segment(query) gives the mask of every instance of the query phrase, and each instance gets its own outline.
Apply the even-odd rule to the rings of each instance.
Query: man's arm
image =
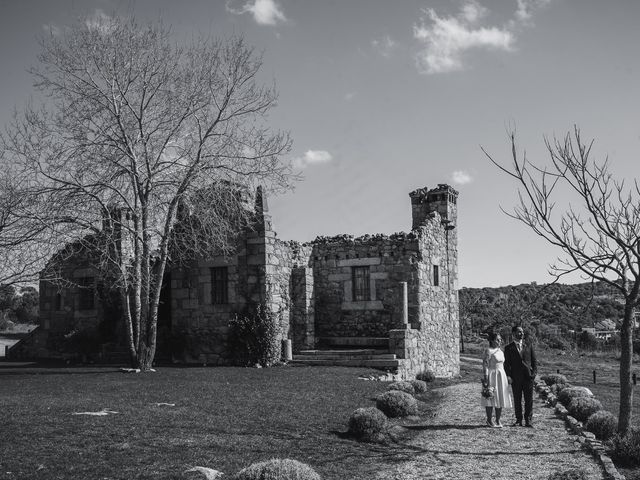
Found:
[[[511,377],[511,372],[512,368],[511,361],[512,363],[510,348],[508,344],[505,348],[505,361],[504,366],[507,377]]]
[[[531,373],[533,379],[537,374],[537,360],[534,348],[532,344],[530,348],[531,350],[531,357],[530,355],[531,361]]]

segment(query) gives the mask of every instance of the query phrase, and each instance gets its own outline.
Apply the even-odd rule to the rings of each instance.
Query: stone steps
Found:
[[[365,347],[376,348],[388,348],[389,340],[387,337],[320,337],[318,344],[326,348],[337,347],[356,347],[361,348]]]
[[[291,364],[322,366],[336,366],[359,367],[365,367],[387,369],[397,369],[399,362],[395,355],[378,349],[348,349],[317,350],[304,350],[294,355]]]
[[[357,367],[364,367],[386,369],[397,369],[399,365],[399,360],[369,359],[353,359],[331,360],[324,359],[308,360],[297,360],[295,356],[294,356],[293,360],[288,363],[292,364],[314,366],[334,366]]]
[[[384,353],[360,353],[356,351],[331,351],[323,352],[322,354],[314,353],[318,351],[307,351],[294,355],[295,360],[316,360],[320,359],[325,360],[355,360],[359,359],[366,360],[396,360],[396,354]]]

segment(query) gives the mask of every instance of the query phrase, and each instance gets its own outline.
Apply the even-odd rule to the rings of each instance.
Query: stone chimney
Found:
[[[409,193],[412,209],[412,230],[420,227],[426,224],[431,217],[432,212],[437,212],[440,214],[442,221],[451,227],[455,227],[457,223],[457,202],[458,192],[447,184],[439,184],[436,188],[430,189],[424,187],[413,191]]]

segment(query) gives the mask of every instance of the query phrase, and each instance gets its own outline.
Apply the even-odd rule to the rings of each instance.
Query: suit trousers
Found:
[[[512,388],[514,400],[515,417],[517,421],[522,422],[523,418],[522,401],[524,396],[524,418],[525,422],[530,423],[532,422],[533,405],[533,396],[534,384],[533,379],[512,379]]]

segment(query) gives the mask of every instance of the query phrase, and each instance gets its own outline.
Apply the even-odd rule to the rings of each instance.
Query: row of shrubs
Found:
[[[377,441],[381,439],[389,424],[389,418],[404,417],[418,413],[418,404],[414,395],[426,392],[428,383],[436,377],[430,372],[418,375],[418,379],[410,381],[400,381],[390,383],[386,391],[376,397],[376,407],[360,408],[353,412],[349,420],[349,432],[356,438],[367,441]],[[290,459],[274,459],[254,464],[242,470],[230,478],[234,480],[321,480],[320,475],[310,466],[301,462]]]
[[[313,468],[306,464],[292,459],[276,459],[269,460],[255,463],[228,477],[231,480],[321,480],[320,476]],[[187,474],[193,473],[198,474],[198,478],[202,478],[202,475],[207,479],[213,480],[221,477],[228,478],[224,473],[207,467],[195,467],[184,472]]]
[[[427,382],[433,381],[435,377],[432,373],[427,371],[418,375],[415,380],[393,382],[388,385],[387,390],[376,397],[376,407],[357,408],[352,414],[349,420],[349,433],[354,437],[363,441],[381,441],[389,426],[389,418],[399,418],[418,414],[418,402],[414,395],[426,392],[427,388]]]
[[[587,388],[572,386],[564,375],[558,374],[552,374],[540,377],[549,386],[559,401],[575,419],[583,423],[585,429],[595,435],[597,439],[604,441],[607,449],[614,458],[625,465],[640,465],[640,429],[633,426],[625,436],[617,434],[618,418],[612,413],[603,409],[602,403],[593,397],[593,395]]]

